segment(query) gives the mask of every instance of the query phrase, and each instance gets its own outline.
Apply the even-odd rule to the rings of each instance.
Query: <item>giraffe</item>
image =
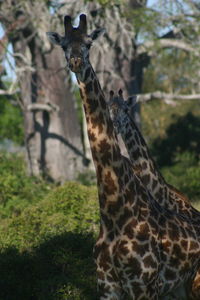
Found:
[[[162,175],[159,171],[150,153],[147,145],[140,131],[131,116],[131,112],[136,102],[136,96],[129,97],[125,102],[123,96],[123,92],[120,88],[118,92],[118,96],[114,96],[114,92],[110,91],[109,109],[117,134],[121,134],[131,161],[134,170],[138,175],[141,180],[151,193],[155,199],[159,200],[160,205],[177,212],[183,214],[192,219],[198,224],[200,224],[200,212],[195,209],[189,202],[186,196],[185,196],[175,188],[166,182]],[[199,269],[193,282],[191,291],[188,291],[190,299],[200,299],[200,269]]]
[[[128,295],[132,300],[137,299],[159,300],[160,295],[164,295],[177,287],[183,282],[190,280],[194,275],[200,263],[200,234],[196,225],[186,218],[161,207],[150,194],[136,174],[132,172],[132,168],[130,160],[122,156],[120,150],[118,142],[105,98],[96,75],[89,61],[89,50],[92,44],[102,33],[102,29],[97,29],[88,36],[87,31],[87,22],[85,14],[81,14],[78,28],[72,27],[70,15],[64,17],[65,37],[53,32],[47,33],[50,41],[62,47],[64,51],[67,64],[72,72],[76,75],[85,112],[87,127],[91,150],[96,171],[100,214],[100,232],[95,246],[94,253],[97,269],[97,280],[100,300],[121,300]]]

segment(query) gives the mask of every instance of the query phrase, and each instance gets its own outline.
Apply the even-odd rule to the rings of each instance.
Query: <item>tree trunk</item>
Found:
[[[79,172],[82,172],[87,162],[83,150],[81,139],[80,129],[75,106],[75,101],[70,91],[70,87],[69,82],[65,79],[69,76],[63,68],[65,63],[61,56],[60,49],[54,49],[46,53],[41,48],[41,42],[38,37],[34,37],[28,44],[24,43],[24,36],[21,31],[21,38],[13,40],[14,51],[23,54],[28,60],[28,56],[34,69],[34,70],[27,69],[21,73],[20,79],[21,93],[24,109],[25,140],[27,153],[28,167],[29,174],[37,176],[43,175],[49,179],[62,182],[66,180],[72,180],[76,179]],[[18,68],[23,67],[23,63],[20,58],[15,60]]]

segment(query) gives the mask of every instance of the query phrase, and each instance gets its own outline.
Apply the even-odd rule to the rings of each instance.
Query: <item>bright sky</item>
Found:
[[[14,65],[15,65],[13,56],[11,54],[13,53],[13,49],[11,44],[9,44],[8,47],[8,51],[6,55],[6,59],[4,60],[3,65],[4,65],[6,70],[7,70],[8,77],[13,79],[17,78],[16,77],[14,70],[13,71]],[[0,40],[3,37],[4,33],[4,31],[0,23]]]

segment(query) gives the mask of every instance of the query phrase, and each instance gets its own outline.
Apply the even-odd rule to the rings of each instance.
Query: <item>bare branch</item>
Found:
[[[200,94],[183,95],[179,94],[172,94],[166,93],[159,91],[154,92],[145,94],[141,94],[137,95],[137,102],[144,103],[151,100],[155,99],[159,99],[164,101],[166,103],[175,106],[177,103],[173,101],[175,100],[180,100],[184,101],[189,100],[200,100]]]
[[[194,48],[190,45],[182,40],[172,39],[171,39],[166,38],[162,39],[154,41],[149,41],[143,44],[139,45],[137,50],[137,54],[140,55],[144,53],[148,53],[153,54],[151,53],[155,52],[155,47],[156,49],[161,48],[176,48],[181,49],[187,52],[192,52],[195,56],[199,55],[199,51]]]
[[[18,90],[20,89],[12,90],[8,90],[0,89],[0,95],[12,95],[20,91]]]
[[[35,104],[30,104],[27,106],[27,110],[30,111],[45,111],[50,112],[55,111],[59,111],[59,107],[57,105],[49,103],[44,104],[42,103],[33,103]]]

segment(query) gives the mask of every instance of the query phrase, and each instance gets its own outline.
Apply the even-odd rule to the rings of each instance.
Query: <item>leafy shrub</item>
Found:
[[[96,187],[86,187],[77,183],[70,182],[62,186],[54,189],[41,201],[25,208],[19,216],[13,215],[8,218],[1,221],[0,226],[0,242],[1,246],[0,263],[1,274],[0,285],[0,299],[4,300],[17,299],[25,300],[32,299],[47,299],[94,300],[96,296],[95,275],[95,268],[92,256],[92,250],[94,243],[94,236],[97,235],[99,220],[97,194]],[[9,270],[9,266],[13,267]]]
[[[0,216],[3,217],[8,216],[11,214],[20,214],[23,209],[30,204],[40,201],[46,193],[48,193],[51,188],[50,184],[40,179],[33,177],[28,177],[26,173],[25,162],[22,155],[16,154],[12,154],[0,153]]]
[[[24,209],[19,216],[14,216],[6,220],[6,229],[1,237],[6,245],[19,246],[17,247],[24,248],[31,247],[38,244],[38,242],[48,239],[53,236],[69,231],[79,232],[96,232],[98,227],[99,218],[98,213],[98,205],[96,191],[95,187],[88,188],[77,183],[70,182],[62,186],[57,188],[48,193],[48,195],[41,201]]]
[[[92,251],[94,240],[91,234],[80,234],[71,232],[67,232],[40,243],[30,251],[25,250],[21,251],[16,247],[9,247],[0,252],[0,266],[1,270],[0,287],[0,299],[5,300],[30,300],[34,299],[49,300],[92,300],[96,299],[95,267],[92,258]]]
[[[200,162],[197,161],[195,155],[190,152],[183,152],[182,154],[176,155],[174,164],[170,167],[166,167],[162,168],[162,173],[167,181],[189,197],[190,201],[195,202],[199,200],[200,198],[200,191],[199,187],[200,179]]]
[[[84,185],[89,186],[97,185],[96,184],[96,175],[94,171],[88,170],[87,172],[79,173],[77,180]]]
[[[186,152],[196,156],[196,160],[198,160],[199,151],[200,147],[200,117],[194,116],[190,111],[185,115],[177,118],[176,121],[171,124],[166,130],[166,136],[161,139],[159,138],[155,139],[152,145],[152,149],[155,156],[156,154],[157,160],[159,165],[164,166],[173,164],[176,160],[178,155]]]
[[[7,99],[1,96],[0,99],[0,140],[7,139],[9,139],[21,145],[24,143],[23,119],[23,117],[20,108],[17,106],[12,105]]]
[[[200,198],[199,182],[200,174],[199,147],[200,149],[200,111],[199,100],[195,101],[177,101],[177,105],[173,107],[164,103],[161,101],[152,101],[142,106],[142,121],[143,134],[145,135],[153,156],[166,180],[168,182],[185,194],[186,194],[193,203],[195,202],[195,206],[200,208],[199,202]]]

